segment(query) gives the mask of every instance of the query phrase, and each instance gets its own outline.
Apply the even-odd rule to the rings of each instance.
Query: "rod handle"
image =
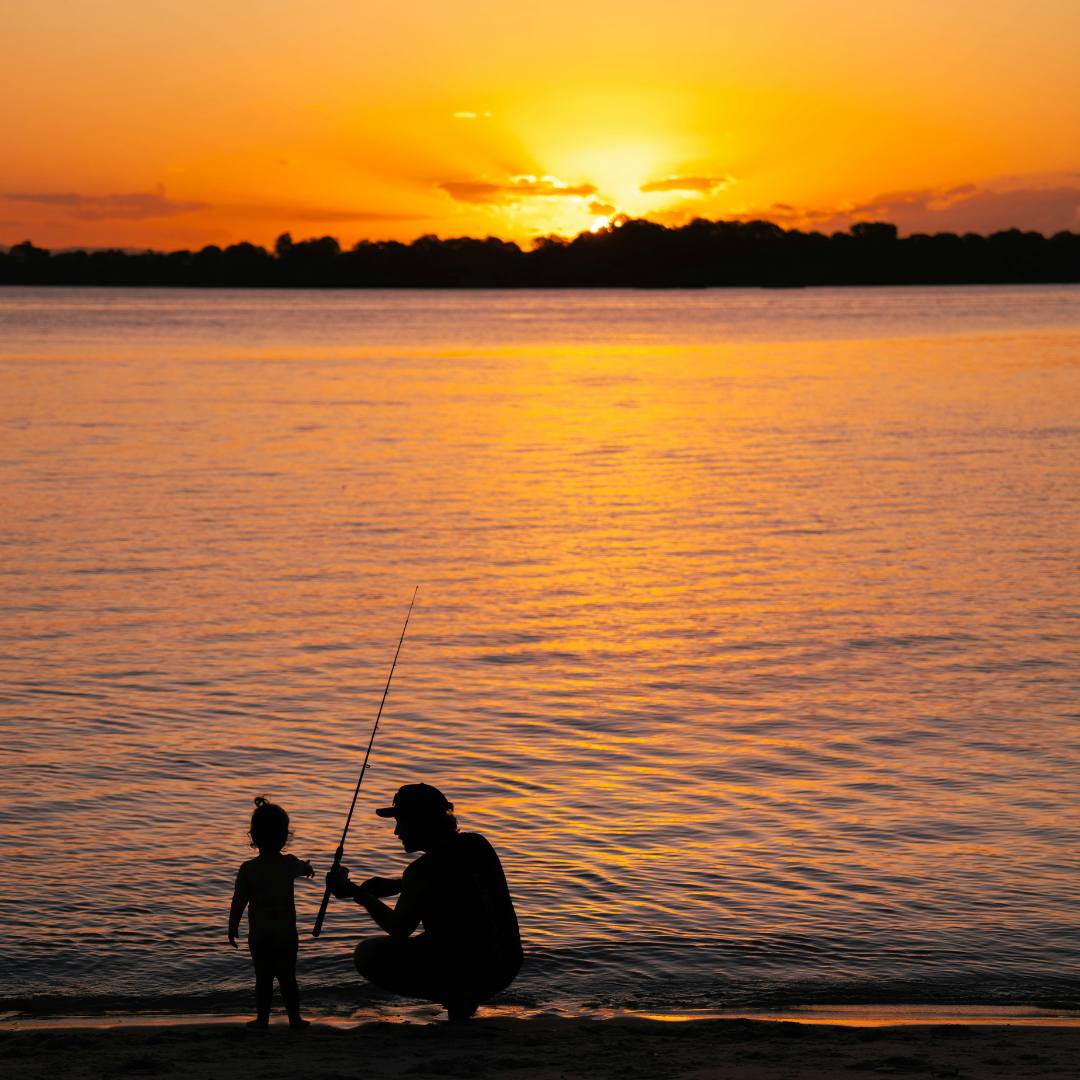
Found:
[[[320,936],[323,924],[327,911],[331,895],[331,890],[327,885],[321,904],[317,918],[311,932],[312,937],[316,938]]]
[[[327,884],[316,921],[312,930],[312,936],[316,938],[320,936],[331,896],[331,890],[329,884]],[[340,868],[344,853],[343,844],[339,844],[335,854],[331,869],[329,874],[336,874]]]

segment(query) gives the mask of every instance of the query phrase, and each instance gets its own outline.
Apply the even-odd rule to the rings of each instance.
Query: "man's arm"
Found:
[[[378,897],[385,897],[400,894],[402,887],[402,877],[394,878],[373,877],[363,882],[360,887],[371,892]]]
[[[365,909],[380,928],[393,937],[402,939],[410,936],[420,923],[423,892],[426,886],[418,875],[406,872],[400,880],[400,896],[394,908],[386,906],[373,891],[363,886],[356,886],[343,876],[335,877],[327,874],[327,882],[336,897],[342,898],[349,897]]]

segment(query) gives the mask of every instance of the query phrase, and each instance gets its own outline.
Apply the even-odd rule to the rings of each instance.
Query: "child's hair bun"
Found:
[[[278,851],[287,845],[292,836],[292,832],[289,826],[289,814],[280,806],[272,803],[267,796],[261,795],[254,798],[255,806],[248,835],[253,847]]]

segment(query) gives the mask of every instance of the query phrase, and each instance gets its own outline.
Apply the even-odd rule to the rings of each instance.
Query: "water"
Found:
[[[2,465],[2,823],[6,854],[0,970],[15,1006],[248,1008],[250,962],[225,944],[226,911],[253,795],[268,791],[293,813],[296,853],[328,866],[412,589],[420,591],[347,850],[354,876],[398,872],[407,860],[374,809],[405,781],[437,783],[503,855],[529,953],[506,1007],[702,1009],[783,1001],[1022,1003],[1077,993],[1078,571],[1080,287],[692,291],[688,292],[293,292],[70,289],[0,289]],[[308,1001],[327,1012],[389,1008],[389,999],[358,986],[348,955],[367,925],[359,909],[336,903],[321,941],[302,940],[301,979]],[[320,889],[297,884],[301,932],[311,927]]]

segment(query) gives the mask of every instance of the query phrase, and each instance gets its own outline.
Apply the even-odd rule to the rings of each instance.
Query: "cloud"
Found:
[[[477,204],[488,203],[498,201],[503,189],[503,185],[488,182],[476,181],[464,181],[458,182],[448,181],[439,183],[436,187],[450,195],[455,201]]]
[[[670,176],[663,179],[647,183],[640,187],[639,191],[643,193],[683,191],[704,195],[715,191],[724,190],[734,181],[729,177],[686,177]]]
[[[586,197],[596,194],[598,188],[591,184],[570,185],[552,176],[539,177],[528,175],[512,177],[504,184],[486,181],[448,181],[437,184],[437,188],[447,193],[456,201],[477,204],[505,202],[524,197],[547,197],[570,196]]]
[[[169,217],[197,211],[214,210],[215,215],[261,221],[346,223],[351,222],[392,222],[418,220],[430,216],[422,213],[398,213],[313,205],[222,204],[214,206],[200,202],[172,202],[165,197],[163,186],[159,185],[156,192],[127,195],[83,196],[75,194],[35,194],[27,193],[7,194],[7,198],[65,209],[70,218],[86,221],[109,219],[139,220],[156,217]]]
[[[19,201],[32,202],[65,209],[69,217],[85,221],[94,221],[108,219],[142,220],[147,218],[172,216],[209,209],[210,204],[198,202],[173,202],[166,198],[164,186],[158,185],[155,192],[147,193],[116,194],[97,196],[84,196],[75,194],[21,193],[8,193],[5,198]]]
[[[882,220],[896,223],[902,236],[920,232],[990,233],[1011,228],[1036,231],[1049,235],[1062,230],[1075,230],[1080,224],[1080,187],[1063,184],[1051,187],[1023,187],[1001,190],[969,183],[945,189],[928,189],[887,193],[869,201],[832,207],[810,208],[777,203],[767,208],[753,208],[727,216],[736,220],[768,220],[787,228],[813,229],[826,232],[845,230],[858,221]]]
[[[615,214],[616,210],[616,206],[607,202],[593,201],[588,204],[588,211],[593,214],[609,217]]]
[[[385,221],[389,222],[419,220],[431,216],[426,214],[382,212],[313,206],[263,205],[223,205],[215,208],[225,215],[258,220],[328,222],[346,222]]]

